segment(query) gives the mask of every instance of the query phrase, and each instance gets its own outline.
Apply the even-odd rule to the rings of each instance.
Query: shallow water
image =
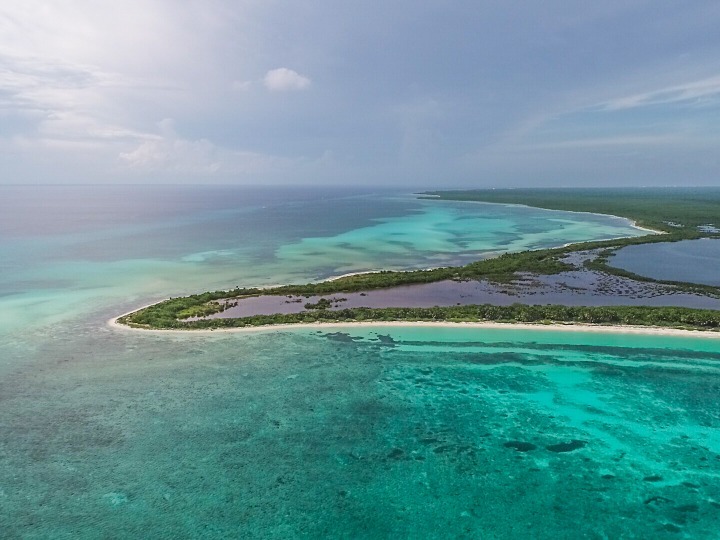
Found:
[[[499,252],[553,246],[566,242],[643,233],[622,219],[517,207],[418,200],[412,195],[389,192],[371,193],[347,189],[304,189],[155,186],[53,187],[0,187],[0,329],[31,328],[78,317],[83,318],[101,306],[113,306],[122,311],[158,299],[211,289],[310,281],[353,271],[458,264]]]
[[[676,530],[694,537],[713,537],[720,517],[720,410],[717,399],[720,359],[716,340],[602,335],[540,331],[403,328],[399,327],[203,336],[152,336],[106,330],[83,339],[84,351],[72,343],[56,344],[47,354],[68,360],[6,378],[2,383],[3,467],[0,471],[4,520],[0,522],[7,534],[59,538],[108,537],[384,537],[531,536],[541,538],[574,537],[672,537]],[[105,347],[101,359],[93,352]]]
[[[113,315],[157,298],[216,287],[264,284],[407,263],[427,265],[539,242],[548,244],[632,232],[621,220],[513,208],[505,218],[501,207],[423,202],[395,194],[283,192],[188,188],[29,189],[4,187],[0,202],[0,528],[2,538],[141,538],[434,537],[643,537],[712,536],[718,520],[718,346],[714,340],[498,330],[373,328],[320,332],[304,330],[244,334],[158,335],[109,329],[104,322]],[[409,240],[427,222],[427,241]],[[393,232],[395,226],[401,243],[381,242]]]

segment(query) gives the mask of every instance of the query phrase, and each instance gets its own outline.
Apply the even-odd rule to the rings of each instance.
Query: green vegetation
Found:
[[[697,188],[601,188],[569,189],[565,188],[468,190],[462,191],[439,191],[427,192],[433,199],[515,204],[558,210],[599,213],[625,217],[634,221],[637,225],[667,233],[662,235],[653,235],[599,242],[579,243],[569,247],[570,251],[593,249],[603,249],[598,257],[585,263],[588,269],[603,272],[638,281],[658,283],[676,286],[680,291],[717,296],[720,292],[717,287],[654,279],[642,276],[608,265],[609,256],[620,248],[630,245],[688,240],[704,237],[716,237],[720,235],[699,230],[700,226],[712,224],[720,228],[720,188],[701,187]]]
[[[518,204],[549,209],[598,213],[620,216],[634,220],[640,226],[678,234],[694,233],[698,226],[710,224],[720,226],[720,190],[716,188],[654,188],[650,189],[636,188],[570,189],[563,188],[545,189],[506,189],[451,191],[434,191],[425,193],[444,200],[489,202],[494,203]]]
[[[574,251],[601,250],[597,258],[586,263],[588,268],[632,279],[672,285],[683,291],[720,297],[720,288],[684,283],[661,281],[643,277],[606,265],[609,255],[621,247],[638,244],[677,241],[717,235],[697,230],[699,225],[720,225],[720,190],[707,188],[683,189],[615,189],[528,189],[506,190],[441,191],[427,193],[446,200],[520,204],[551,209],[612,214],[632,219],[642,226],[667,232],[666,234],[579,243],[565,247],[508,254],[462,266],[403,272],[385,271],[354,275],[330,281],[300,285],[289,285],[268,289],[240,288],[169,299],[121,318],[118,322],[140,328],[216,328],[324,321],[389,320],[481,320],[583,322],[716,328],[720,312],[679,308],[619,307],[510,306],[462,306],[427,308],[346,309],[331,311],[327,309],[342,299],[323,299],[305,304],[306,312],[297,314],[187,321],[182,319],[207,316],[224,310],[236,299],[260,295],[311,296],[356,292],[448,280],[486,280],[498,283],[506,283],[516,279],[521,272],[542,275],[556,274],[574,268],[562,260]]]
[[[322,298],[315,303],[306,303],[304,306],[305,309],[327,309],[331,307],[347,300],[346,298],[332,298],[330,299],[326,298]]]
[[[667,307],[575,307],[556,305],[532,305],[516,304],[509,306],[476,305],[422,308],[351,308],[334,311],[322,309],[293,314],[262,315],[240,318],[210,319],[187,322],[169,320],[162,324],[153,324],[152,329],[214,329],[271,325],[324,322],[401,321],[428,321],[473,322],[489,321],[539,323],[576,323],[673,327],[703,330],[717,330],[720,326],[720,311]],[[135,322],[130,322],[131,326],[142,326]]]
[[[179,319],[205,316],[225,310],[226,303],[219,301],[262,295],[296,295],[309,297],[319,295],[373,290],[412,284],[427,283],[451,279],[459,280],[484,279],[499,282],[508,282],[517,277],[517,272],[530,272],[540,274],[554,274],[573,268],[558,259],[571,251],[570,247],[548,250],[505,254],[497,258],[478,261],[462,267],[452,267],[404,272],[383,271],[349,276],[330,281],[300,285],[289,285],[267,289],[247,288],[238,288],[228,291],[217,291],[177,298],[172,298],[140,310],[122,318],[122,323],[152,328],[167,328]],[[308,302],[305,309],[316,309],[330,306],[316,306]]]
[[[384,271],[350,276],[330,281],[300,285],[289,285],[267,289],[247,288],[238,288],[228,291],[217,291],[167,300],[140,310],[123,318],[121,322],[149,328],[168,328],[180,319],[205,316],[225,310],[226,300],[263,295],[295,295],[309,297],[313,296],[374,290],[406,285],[435,282],[445,280],[486,280],[498,283],[507,283],[517,278],[519,273],[546,275],[556,274],[574,268],[561,260],[573,251],[596,249],[616,249],[623,246],[650,242],[671,241],[681,239],[670,235],[651,235],[640,237],[581,243],[553,249],[506,254],[496,258],[477,261],[461,267],[452,267],[404,272]],[[683,284],[687,291],[719,294],[717,288]],[[607,266],[601,262],[600,270],[621,274],[627,273]],[[648,278],[642,279],[646,281],[654,281]]]

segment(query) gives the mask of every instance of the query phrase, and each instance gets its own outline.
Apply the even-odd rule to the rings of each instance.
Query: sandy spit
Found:
[[[185,335],[199,335],[278,331],[285,331],[297,329],[313,329],[318,330],[360,327],[425,327],[495,329],[509,329],[521,331],[548,331],[634,334],[668,336],[697,337],[715,339],[720,339],[720,332],[714,331],[687,330],[670,328],[622,325],[562,324],[546,324],[485,322],[456,322],[400,321],[325,322],[269,325],[250,327],[228,328],[200,330],[151,330],[131,327],[120,324],[115,318],[108,321],[108,325],[114,329],[126,331],[136,331],[156,334],[179,333]]]

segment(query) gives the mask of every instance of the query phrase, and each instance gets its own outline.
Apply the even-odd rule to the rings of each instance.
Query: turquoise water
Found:
[[[163,335],[111,330],[104,322],[113,315],[152,299],[217,286],[272,283],[289,277],[307,279],[385,264],[431,265],[438,260],[460,260],[525,244],[524,227],[532,241],[553,244],[630,232],[623,221],[510,207],[419,202],[401,194],[349,192],[264,192],[126,188],[88,194],[76,188],[46,198],[20,190],[0,199],[1,264],[0,285],[0,537],[7,538],[283,538],[295,537],[396,538],[435,537],[643,538],[714,537],[720,513],[719,342],[711,339],[505,330],[381,328],[275,331],[243,334]]]
[[[98,317],[120,313],[163,298],[220,288],[306,282],[349,272],[389,268],[398,269],[459,264],[501,252],[553,246],[566,242],[642,233],[622,219],[508,206],[419,201],[412,195],[387,192],[373,193],[323,188],[248,189],[221,187],[56,187],[0,187],[0,332],[26,331],[68,321],[97,321]]]
[[[716,286],[720,286],[720,239],[704,238],[703,239],[632,246],[628,246],[616,252],[609,261],[613,266],[621,268],[637,274],[661,280],[680,281]]]

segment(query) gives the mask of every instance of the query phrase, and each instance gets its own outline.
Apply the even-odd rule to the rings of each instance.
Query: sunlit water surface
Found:
[[[0,188],[0,535],[4,538],[125,538],[452,537],[639,538],[714,537],[720,517],[719,353],[718,340],[532,331],[378,327],[204,335],[148,334],[110,329],[104,322],[112,316],[158,298],[214,288],[309,280],[364,269],[424,267],[459,263],[488,254],[636,233],[624,220],[504,206],[419,201],[401,194],[319,190],[247,190],[224,188]]]

